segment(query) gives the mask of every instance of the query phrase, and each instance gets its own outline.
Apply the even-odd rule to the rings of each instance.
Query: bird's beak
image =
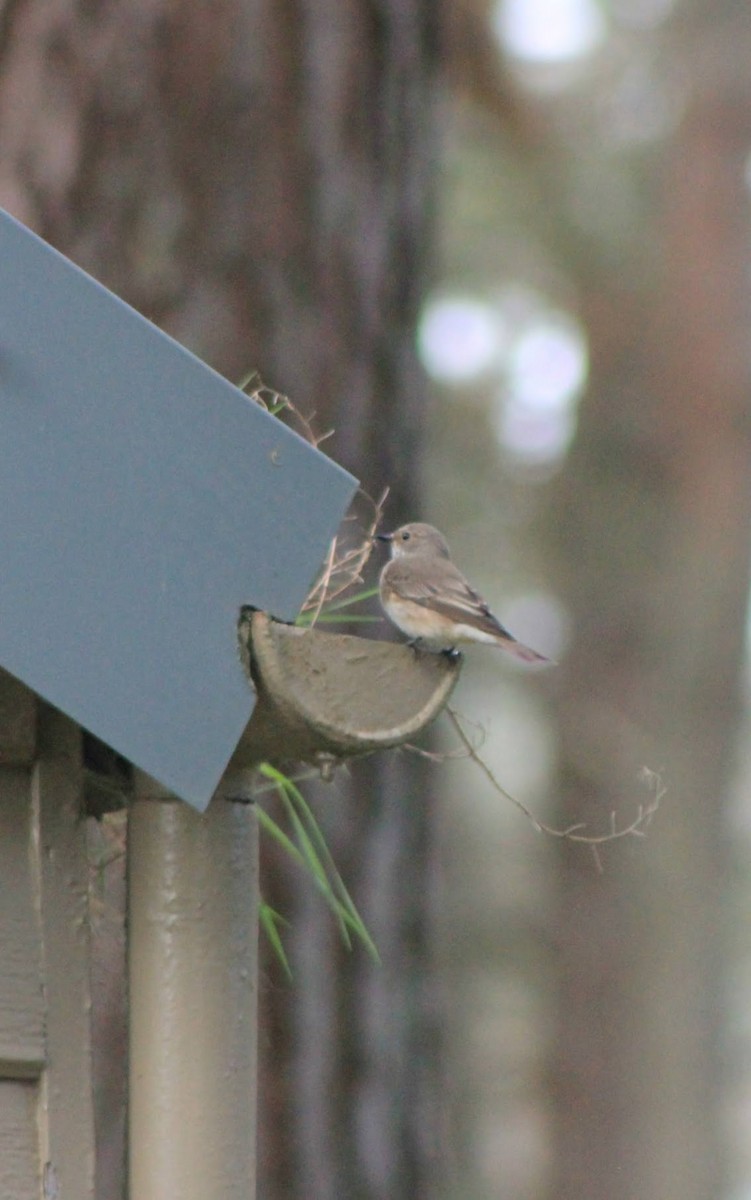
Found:
[[[380,533],[375,535],[375,539],[380,541],[389,543],[393,541],[393,533]]]

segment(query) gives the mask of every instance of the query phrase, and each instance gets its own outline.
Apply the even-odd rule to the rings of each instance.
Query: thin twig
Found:
[[[646,805],[639,804],[636,817],[630,824],[618,829],[615,812],[610,814],[611,828],[609,833],[593,836],[579,831],[586,829],[586,822],[577,822],[563,829],[558,829],[547,824],[534,815],[531,810],[501,785],[490,768],[481,757],[465,732],[455,711],[449,706],[446,710],[456,732],[468,755],[482,771],[494,789],[524,814],[538,832],[543,832],[554,837],[585,844],[593,848],[596,863],[601,871],[597,847],[603,844],[629,836],[644,836],[646,829],[657,810],[666,791],[660,775],[643,766],[641,773],[642,779],[653,791],[652,800]]]
[[[402,743],[398,748],[403,751],[408,751],[435,763],[440,764],[449,760],[460,760],[469,757],[467,751],[462,748],[452,751],[431,751],[408,742]]]
[[[335,568],[336,560],[337,539],[335,536],[330,545],[322,578],[329,581]],[[312,627],[315,624],[326,601],[327,591],[327,585],[321,586],[316,585],[318,596],[310,623]]]
[[[314,428],[315,411],[306,418],[287,396],[264,384],[258,372],[252,369],[239,385],[254,402],[275,415],[283,411],[289,413],[293,420],[298,426],[303,437],[316,448],[334,433],[333,429],[323,433],[317,433]]]

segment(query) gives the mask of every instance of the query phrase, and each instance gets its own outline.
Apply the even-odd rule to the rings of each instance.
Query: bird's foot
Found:
[[[461,659],[461,651],[456,647],[451,647],[442,651],[442,654],[450,661],[454,663]]]

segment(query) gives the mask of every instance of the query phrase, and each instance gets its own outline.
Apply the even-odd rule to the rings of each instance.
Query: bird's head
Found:
[[[431,525],[419,522],[404,524],[392,533],[376,535],[377,539],[389,544],[392,558],[421,555],[445,558],[450,558],[449,547],[443,535]]]

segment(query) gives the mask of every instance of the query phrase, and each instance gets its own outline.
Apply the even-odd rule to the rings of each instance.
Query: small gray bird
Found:
[[[438,530],[426,523],[409,523],[388,534],[378,534],[377,538],[390,544],[391,558],[380,574],[380,600],[386,615],[410,639],[410,643],[433,651],[452,652],[462,643],[482,643],[497,646],[526,663],[550,664],[551,660],[518,641],[500,624],[480,595],[472,588],[452,561],[446,540]]]

